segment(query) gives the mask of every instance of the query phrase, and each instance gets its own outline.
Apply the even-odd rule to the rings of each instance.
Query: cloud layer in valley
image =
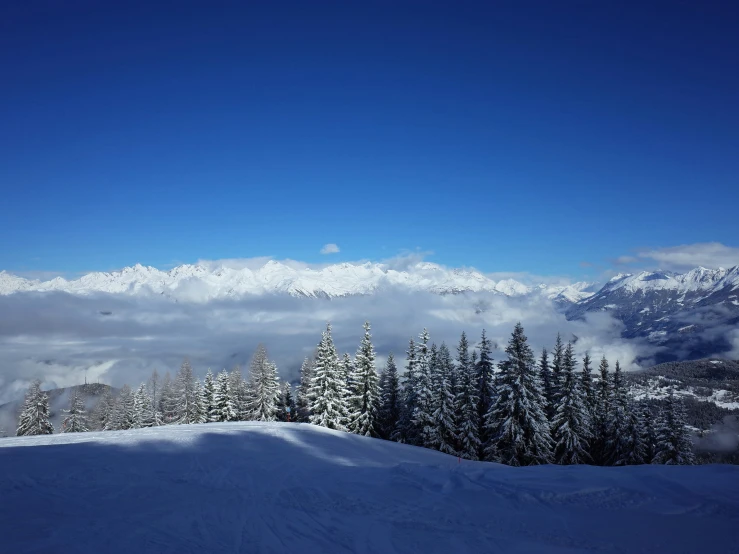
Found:
[[[514,324],[521,320],[535,350],[551,346],[558,331],[566,339],[575,340],[578,353],[588,350],[595,359],[605,354],[612,362],[619,358],[629,369],[636,358],[653,356],[655,348],[643,342],[620,339],[621,325],[605,313],[592,315],[587,322],[568,322],[545,297],[533,296],[517,298],[486,294],[437,295],[388,289],[374,295],[332,299],[298,298],[285,295],[267,295],[195,304],[148,296],[108,295],[76,296],[64,293],[17,293],[0,298],[0,403],[19,397],[33,378],[42,378],[48,388],[82,383],[87,371],[87,379],[119,386],[125,383],[133,385],[145,380],[153,369],[174,371],[187,355],[201,376],[209,366],[215,370],[246,364],[258,343],[263,341],[278,364],[283,378],[294,379],[303,358],[312,353],[327,322],[331,322],[339,351],[355,353],[365,319],[371,321],[380,364],[391,350],[402,359],[409,339],[427,326],[435,343],[445,341],[454,348],[463,329],[475,343],[484,327],[496,347],[499,360]]]

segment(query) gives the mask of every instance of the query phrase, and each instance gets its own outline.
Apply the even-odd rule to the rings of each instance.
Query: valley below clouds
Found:
[[[154,368],[161,373],[175,370],[187,356],[198,373],[247,364],[258,343],[263,342],[279,367],[282,379],[295,380],[302,360],[311,355],[326,324],[330,322],[338,351],[355,354],[365,320],[370,320],[380,368],[390,351],[402,362],[409,340],[427,327],[434,342],[455,346],[463,330],[475,345],[483,328],[495,346],[495,358],[499,360],[515,323],[521,321],[536,352],[552,346],[559,331],[565,340],[573,340],[579,357],[587,351],[596,359],[604,355],[613,363],[618,359],[628,370],[648,365],[659,348],[640,338],[621,339],[622,324],[605,312],[588,314],[584,320],[568,321],[552,301],[538,294],[515,297],[479,292],[441,295],[389,287],[372,294],[333,298],[311,298],[277,294],[246,296],[239,299],[219,299],[197,303],[179,302],[162,296],[100,293],[79,296],[63,292],[20,292],[0,297],[0,403],[20,398],[32,379],[42,378],[44,389],[97,381],[115,386],[134,385],[146,379]]]

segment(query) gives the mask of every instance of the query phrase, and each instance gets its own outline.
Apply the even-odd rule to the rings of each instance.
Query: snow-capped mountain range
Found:
[[[0,294],[58,291],[82,295],[95,293],[164,295],[178,301],[201,301],[266,294],[288,294],[294,296],[330,298],[371,294],[388,287],[411,291],[421,291],[439,294],[451,294],[467,292],[484,292],[512,297],[533,294],[541,294],[556,301],[570,303],[579,301],[593,294],[590,283],[576,283],[569,285],[545,285],[528,286],[512,279],[494,280],[477,271],[460,269],[451,269],[427,262],[418,263],[402,270],[397,270],[380,263],[342,263],[317,269],[269,260],[262,266],[255,269],[195,264],[178,266],[169,271],[137,265],[114,272],[94,272],[75,280],[66,280],[60,277],[46,281],[30,280],[0,271]]]

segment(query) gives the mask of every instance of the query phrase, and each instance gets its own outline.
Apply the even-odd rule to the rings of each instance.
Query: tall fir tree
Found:
[[[486,417],[486,423],[491,437],[485,451],[487,459],[501,462],[509,465],[520,466],[548,463],[552,456],[552,448],[550,428],[545,411],[545,400],[533,352],[528,344],[522,325],[517,323],[505,351],[508,357],[500,365],[497,390],[498,394]]]
[[[346,382],[341,369],[336,349],[331,334],[331,325],[328,324],[319,343],[310,391],[311,410],[310,423],[336,430],[346,430],[347,410],[347,391]]]
[[[614,465],[637,465],[644,464],[647,457],[644,424],[641,414],[633,403],[629,401],[626,416],[625,439],[625,448],[618,460],[615,460]]]
[[[154,369],[148,381],[147,389],[150,394],[153,418],[153,426],[159,426],[164,424],[163,416],[159,410],[159,400],[161,392],[161,385],[158,371]]]
[[[380,380],[380,406],[378,414],[380,436],[385,439],[390,440],[396,433],[400,421],[401,407],[401,395],[400,382],[396,364],[394,358],[392,351],[388,356],[385,367]]]
[[[142,383],[134,394],[134,399],[133,408],[134,414],[132,428],[144,428],[153,426],[155,422],[154,408],[152,402],[152,397],[148,391],[145,384]]]
[[[300,379],[296,396],[296,421],[307,423],[310,421],[311,410],[310,391],[315,365],[315,356],[311,359],[305,357],[300,369]]]
[[[87,415],[85,408],[84,399],[77,386],[70,391],[69,400],[69,410],[62,410],[66,415],[63,420],[61,430],[63,433],[84,432],[88,431],[89,427]]]
[[[169,371],[165,375],[161,385],[161,392],[159,396],[159,401],[158,410],[161,414],[163,424],[167,425],[176,423],[178,420],[178,401],[176,387],[175,383],[173,383]]]
[[[428,332],[425,328],[419,337],[420,341],[417,348],[416,399],[413,417],[413,427],[417,437],[418,446],[432,447],[435,431],[435,423],[433,415],[432,366],[435,362],[435,348],[430,349],[428,343],[430,338]]]
[[[379,399],[379,378],[375,366],[375,353],[371,338],[371,326],[367,320],[364,324],[364,334],[356,355],[352,381],[353,395],[349,402],[353,409],[348,425],[348,430],[353,433],[365,436],[379,437],[377,426]]]
[[[134,428],[136,422],[134,408],[134,394],[126,383],[121,389],[115,403],[112,421],[114,430],[126,430]]]
[[[491,350],[492,346],[487,338],[485,329],[482,330],[479,352],[479,358],[475,366],[477,378],[478,412],[478,419],[480,423],[479,437],[483,445],[488,443],[490,439],[487,428],[485,424],[485,419],[494,401],[496,393],[495,388],[495,379],[492,354]]]
[[[552,398],[552,403],[555,407],[559,405],[560,386],[562,370],[562,359],[564,352],[564,345],[560,334],[558,332],[552,355],[552,362],[551,366],[552,372],[551,378]]]
[[[609,424],[609,416],[611,412],[612,396],[612,382],[609,372],[609,365],[607,360],[604,355],[600,361],[599,370],[599,379],[595,386],[596,394],[596,412],[594,417],[592,429],[593,433],[593,438],[591,444],[590,455],[594,462],[599,465],[607,465],[609,461],[608,456],[609,433],[610,429]]]
[[[648,404],[644,403],[641,409],[641,418],[643,426],[644,458],[644,464],[652,464],[655,455],[657,438],[654,420],[654,416]]]
[[[251,395],[251,403],[248,410],[250,415],[249,419],[260,421],[275,421],[277,417],[277,405],[280,394],[280,384],[276,365],[268,359],[266,347],[260,343],[250,365],[250,382],[249,387]]]
[[[292,387],[290,383],[286,381],[281,384],[276,416],[277,421],[287,422],[290,421],[295,421],[295,415],[296,411],[295,400],[292,391]]]
[[[481,444],[479,433],[480,429],[478,411],[479,399],[475,369],[476,353],[473,353],[474,361],[470,358],[468,341],[465,333],[463,331],[457,349],[457,374],[458,378],[457,391],[455,399],[456,440],[456,448],[459,456],[470,460],[478,460]]]
[[[418,433],[414,423],[414,415],[417,402],[417,351],[415,342],[412,337],[409,341],[409,347],[406,353],[406,368],[404,375],[401,393],[401,403],[400,420],[395,434],[393,435],[392,440],[409,444],[418,444]]]
[[[549,364],[548,352],[546,348],[543,348],[539,363],[539,369],[541,377],[542,387],[543,392],[546,402],[546,413],[549,420],[553,421],[556,411],[556,406],[554,398],[554,392],[551,371]]]
[[[217,376],[214,397],[214,405],[213,410],[210,416],[210,421],[222,422],[237,421],[238,415],[233,401],[231,389],[231,380],[228,372],[224,369]]]
[[[111,388],[107,387],[91,411],[91,424],[92,430],[98,430],[102,431],[111,429],[114,406],[114,400]]]
[[[690,435],[686,427],[684,406],[681,401],[675,398],[673,389],[671,388],[660,414],[657,427],[655,453],[652,463],[656,464],[679,465],[692,465],[696,463]]]
[[[230,395],[236,417],[236,421],[248,421],[254,419],[252,407],[254,400],[254,392],[252,389],[252,380],[244,378],[240,365],[235,365],[229,373],[229,385]]]
[[[52,434],[54,430],[50,418],[50,409],[48,395],[40,389],[41,384],[41,380],[34,380],[29,387],[25,397],[24,404],[19,417],[19,421],[16,433],[17,436],[28,436]]]
[[[628,393],[619,361],[616,361],[613,375],[611,409],[608,416],[607,449],[607,463],[614,465],[622,465],[629,455],[628,423],[629,418]]]
[[[215,402],[216,380],[210,368],[209,368],[206,373],[203,386],[203,409],[205,421],[208,422],[217,421],[215,414]]]
[[[442,342],[438,352],[435,366],[435,377],[432,382],[434,387],[433,394],[433,419],[435,423],[435,430],[432,441],[432,447],[447,454],[457,455],[456,446],[456,434],[453,385],[453,378],[454,370],[450,352],[446,344]]]
[[[580,378],[580,384],[589,418],[592,432],[592,428],[596,415],[596,407],[597,403],[596,392],[593,384],[592,375],[591,359],[588,352],[586,352],[583,358],[582,365],[582,370]]]
[[[186,358],[181,365],[175,380],[174,391],[176,409],[175,422],[181,424],[188,424],[199,423],[202,410],[200,393],[196,390],[196,379],[191,364]]]
[[[559,464],[565,465],[585,463],[591,460],[588,454],[588,441],[590,437],[590,415],[587,409],[584,395],[580,387],[580,380],[575,372],[575,358],[572,343],[568,342],[561,356],[561,364],[559,402],[554,418],[551,423],[554,442],[554,461]]]

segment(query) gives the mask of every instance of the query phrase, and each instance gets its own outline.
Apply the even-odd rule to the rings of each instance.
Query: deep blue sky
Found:
[[[207,258],[271,256],[309,261],[380,259],[417,248],[433,252],[432,261],[452,265],[471,265],[486,271],[528,271],[541,274],[580,274],[582,261],[599,263],[639,248],[713,241],[736,245],[739,234],[739,18],[732,3],[690,2],[305,2],[117,2],[3,2],[0,12],[0,269],[78,271],[111,269],[139,262],[160,267]],[[324,243],[338,243],[342,253],[328,257],[317,253]]]

